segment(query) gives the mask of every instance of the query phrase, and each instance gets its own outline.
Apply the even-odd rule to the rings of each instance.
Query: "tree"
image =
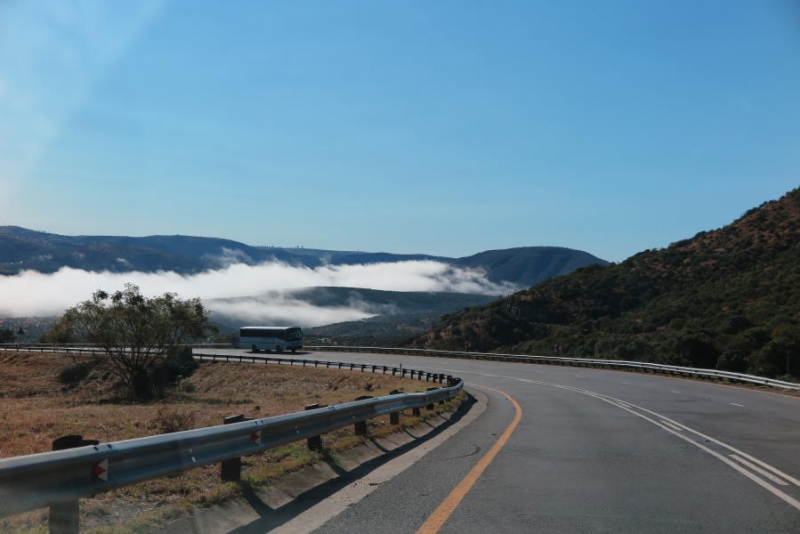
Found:
[[[0,343],[10,343],[14,342],[16,336],[14,331],[9,328],[0,328]]]
[[[54,338],[77,340],[95,344],[106,350],[108,367],[136,399],[145,400],[154,395],[154,375],[167,356],[176,355],[184,343],[204,336],[212,330],[208,314],[199,299],[181,300],[171,293],[149,299],[141,295],[138,287],[127,283],[124,290],[110,294],[101,290],[96,291],[91,298],[66,311],[60,320],[51,330]]]

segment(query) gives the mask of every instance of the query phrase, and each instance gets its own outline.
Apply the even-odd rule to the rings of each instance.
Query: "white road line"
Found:
[[[510,379],[572,391],[601,400],[617,407],[645,420],[687,442],[718,459],[799,511],[800,511],[800,502],[743,467],[731,459],[692,439],[682,432],[686,431],[733,452],[739,457],[737,461],[745,458],[751,462],[800,487],[800,481],[770,465],[747,454],[731,446],[675,421],[667,417],[642,407],[621,401],[612,397],[570,386],[511,377],[505,377]],[[639,411],[650,414],[660,420],[649,418]]]
[[[671,422],[686,431],[694,434],[710,442],[712,442],[753,463],[779,476],[797,486],[800,487],[800,481],[770,465],[738,449],[718,440],[686,426],[678,422],[644,408],[638,407],[643,411],[662,418]]]
[[[681,432],[684,430],[679,427],[678,426],[673,424],[670,421],[663,419],[660,422],[664,425],[665,425],[671,428],[677,432]]]
[[[687,436],[666,426],[662,422],[668,421],[674,424],[674,421],[642,408],[636,407],[661,418],[661,422],[657,421],[631,409],[623,408],[633,414],[657,426],[691,444],[711,455],[728,465],[791,506],[800,511],[800,502],[739,465],[723,455],[690,438]],[[675,422],[676,425],[698,434],[697,432]],[[727,448],[731,448],[724,444],[720,444]],[[717,443],[721,443],[715,440],[712,440]]]
[[[744,405],[739,404],[735,403],[729,403],[730,405],[742,408],[744,408]]]
[[[729,456],[736,461],[756,472],[775,483],[784,486],[788,486],[789,483],[772,474],[750,462],[734,454]]]
[[[767,482],[737,464],[719,453],[683,435],[668,429],[667,431],[680,438],[694,445],[709,454],[717,458],[745,476],[791,506],[800,511],[800,502],[771,485]]]
[[[680,395],[681,393],[680,391],[674,390],[670,390],[670,392],[676,394]]]

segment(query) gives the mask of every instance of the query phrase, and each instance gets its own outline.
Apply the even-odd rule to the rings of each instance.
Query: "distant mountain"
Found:
[[[466,345],[475,350],[539,354],[562,354],[581,357],[643,360],[754,373],[769,376],[788,374],[800,376],[800,189],[795,189],[780,199],[752,209],[730,225],[673,244],[664,249],[644,251],[619,264],[607,266],[595,265],[579,269],[568,275],[546,281],[485,306],[477,307],[446,316],[427,333],[413,342],[418,348],[463,349]]]
[[[200,237],[180,236],[123,237],[109,236],[65,236],[28,230],[12,226],[0,227],[0,275],[13,275],[27,269],[51,274],[64,266],[96,272],[104,271],[121,272],[139,271],[143,272],[172,271],[184,274],[190,274],[218,268],[231,263],[255,264],[275,259],[295,265],[317,266],[321,263],[314,258],[307,258],[279,249],[253,247],[230,240]]]
[[[484,269],[489,279],[497,283],[508,282],[518,287],[526,287],[545,279],[569,273],[576,268],[590,264],[606,265],[605,261],[584,252],[556,247],[534,247],[489,251],[464,258],[453,258],[416,254],[400,254],[271,247],[255,247],[231,240],[203,237],[181,236],[120,237],[114,236],[66,236],[35,231],[13,226],[2,226],[0,230],[0,275],[15,275],[24,270],[52,273],[63,267],[95,271],[125,272],[138,271],[145,272],[172,271],[182,274],[192,274],[223,267],[234,263],[255,264],[276,260],[295,266],[314,268],[325,264],[338,265],[367,264],[387,262],[432,260],[457,266]]]

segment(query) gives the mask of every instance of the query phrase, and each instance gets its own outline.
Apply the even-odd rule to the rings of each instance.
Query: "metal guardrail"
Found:
[[[304,346],[305,349],[322,352],[360,352],[405,355],[428,357],[437,357],[486,360],[521,363],[531,363],[593,367],[623,370],[648,371],[714,379],[721,379],[785,389],[800,390],[800,384],[747,374],[710,369],[705,369],[622,360],[612,360],[490,353],[378,347],[331,346],[322,345],[320,346]],[[16,344],[0,345],[0,350],[26,350],[46,352],[56,350],[53,345],[37,344],[30,345]],[[95,349],[82,347],[59,346],[57,350],[69,353],[104,353]],[[271,362],[292,364],[303,360],[265,357]],[[233,355],[229,358],[238,360],[238,356]],[[247,356],[242,361],[250,361]],[[317,362],[321,365],[328,362]]]
[[[490,353],[391,348],[377,347],[317,346],[306,346],[305,348],[312,351],[361,352],[447,358],[474,359],[520,363],[531,363],[605,368],[623,370],[648,371],[698,377],[702,378],[723,379],[736,382],[749,383],[785,389],[800,390],[800,384],[746,374],[725,371],[621,360],[612,360],[521,355]]]
[[[222,355],[197,355],[199,359],[214,361],[260,361],[345,368],[409,374],[422,380],[447,381],[446,386],[418,393],[403,393],[362,400],[300,412],[199,429],[23,456],[0,459],[0,518],[36,509],[74,503],[80,499],[154,478],[163,477],[206,465],[226,461],[323,434],[382,415],[395,414],[403,410],[421,408],[456,396],[464,388],[461,378],[415,370],[378,366],[308,360]],[[99,352],[95,349],[74,348],[70,352]]]
[[[205,354],[192,354],[195,360],[218,362],[222,361],[229,362],[270,363],[284,365],[294,365],[344,369],[346,370],[386,374],[390,373],[394,376],[400,376],[405,378],[408,373],[408,378],[437,382],[444,382],[453,378],[449,375],[441,374],[406,368],[374,364],[362,364],[349,362],[340,362],[325,360],[313,360],[293,358],[274,357],[262,354],[254,355],[246,354],[225,354],[221,355]]]

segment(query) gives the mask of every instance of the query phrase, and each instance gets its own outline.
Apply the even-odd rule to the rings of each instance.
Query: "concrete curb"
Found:
[[[458,409],[435,416],[409,429],[404,429],[383,438],[373,440],[338,455],[335,461],[320,462],[288,474],[274,483],[249,493],[243,497],[214,507],[196,510],[190,515],[172,522],[155,532],[159,534],[234,534],[273,532],[277,534],[313,530],[348,506],[359,500],[454,435],[486,410],[488,398],[484,393],[469,389],[470,398]]]

